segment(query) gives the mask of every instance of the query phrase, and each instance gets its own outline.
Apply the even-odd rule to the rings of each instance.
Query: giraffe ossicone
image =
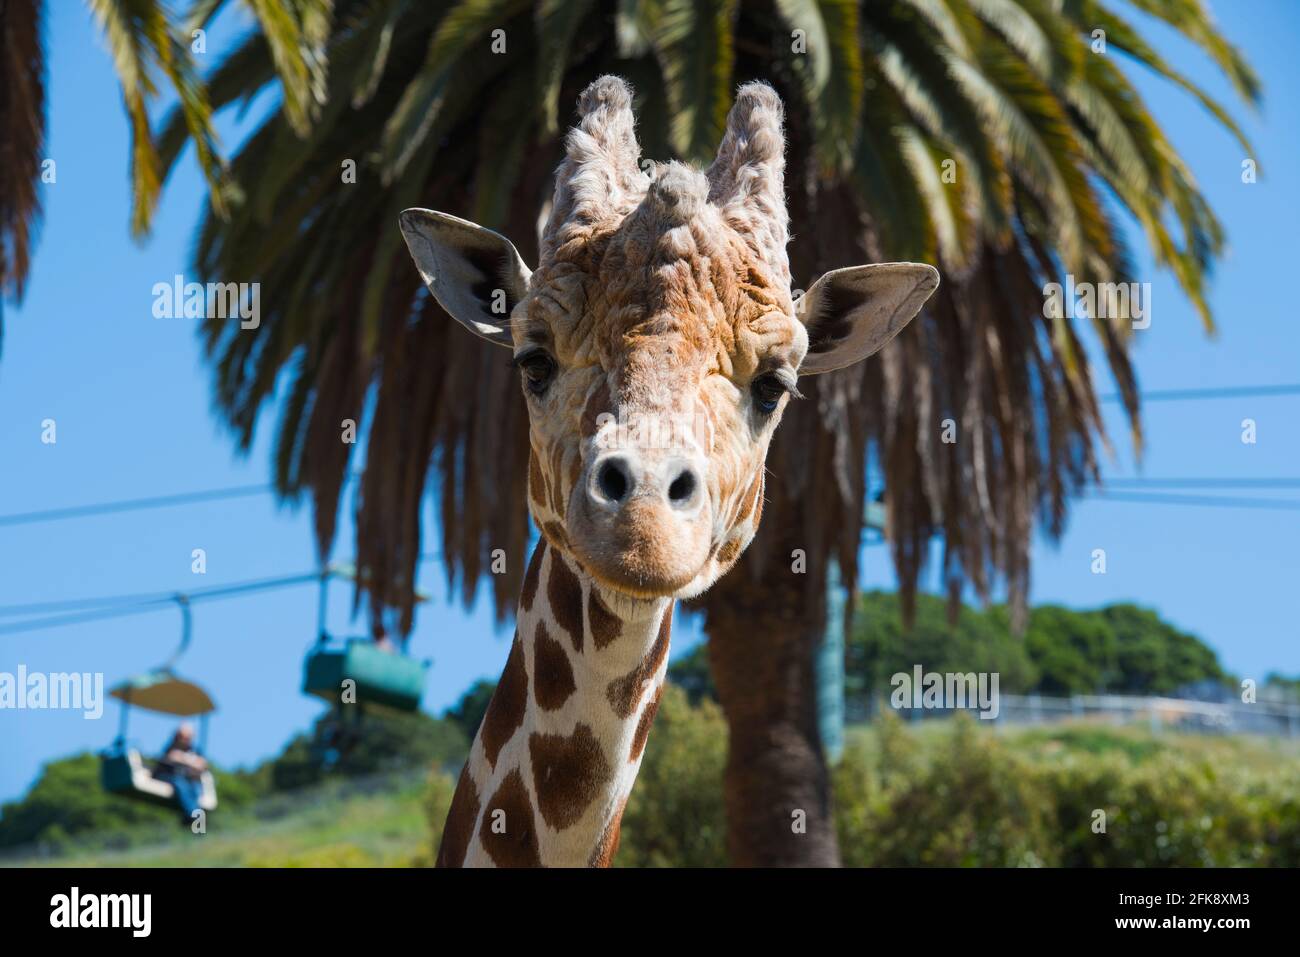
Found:
[[[404,238],[428,289],[451,317],[477,335],[513,351],[530,419],[528,507],[542,535],[523,582],[514,641],[503,674],[458,783],[439,854],[439,865],[605,865],[617,847],[619,820],[636,775],[665,679],[673,603],[704,591],[733,565],[758,529],[768,445],[800,376],[832,371],[871,356],[903,328],[938,286],[938,273],[929,265],[901,263],[856,266],[824,274],[797,302],[792,298],[784,185],[783,107],[777,93],[761,82],[740,87],[715,161],[703,172],[676,161],[641,169],[630,88],[608,75],[593,82],[578,99],[579,122],[568,135],[535,272],[504,236],[447,214],[410,208],[399,219]]]

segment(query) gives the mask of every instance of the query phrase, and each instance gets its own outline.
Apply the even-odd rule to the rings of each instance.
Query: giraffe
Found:
[[[879,350],[911,320],[938,285],[938,272],[924,263],[873,264],[833,270],[795,300],[788,263],[782,100],[763,82],[746,83],[737,93],[716,158],[706,171],[678,162],[640,165],[630,87],[618,77],[603,76],[582,92],[541,238],[538,268],[531,272],[509,239],[463,219],[425,209],[407,209],[399,217],[404,239],[428,290],[452,319],[491,343],[510,349],[528,409],[530,447],[527,504],[540,536],[523,581],[508,660],[456,787],[437,860],[439,866],[608,866],[616,850],[622,813],[637,774],[665,680],[674,602],[700,594],[730,568],[753,537],[762,512],[766,452],[785,405],[799,398],[797,378],[850,366]]]

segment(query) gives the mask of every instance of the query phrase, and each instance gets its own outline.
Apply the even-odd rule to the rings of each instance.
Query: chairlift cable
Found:
[[[1189,401],[1252,397],[1267,397],[1291,395],[1300,395],[1300,383],[1256,386],[1214,387],[1187,389],[1168,389],[1143,391],[1138,394],[1139,402],[1178,401]],[[1099,402],[1123,402],[1123,395],[1119,393],[1109,393],[1098,396]]]
[[[1289,511],[1300,510],[1300,500],[1232,497],[1205,495],[1149,494],[1125,491],[1108,492],[1102,488],[1088,491],[1084,497],[1088,500],[1112,501],[1139,504],[1158,504],[1203,507],[1218,507]]]
[[[304,573],[253,580],[216,586],[180,593],[172,591],[150,595],[136,595],[70,600],[64,607],[93,607],[83,612],[51,616],[0,625],[0,635],[19,633],[155,611],[176,603],[180,598],[189,603],[231,598],[253,593],[319,582],[323,576],[319,569]],[[32,614],[32,609],[49,610],[57,607],[59,603],[50,602],[34,605],[0,606],[0,616]],[[419,557],[420,563],[441,560],[441,553],[425,553]]]

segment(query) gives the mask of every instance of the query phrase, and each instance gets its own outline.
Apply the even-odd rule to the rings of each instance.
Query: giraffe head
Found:
[[[690,597],[704,590],[731,566],[753,537],[761,514],[766,451],[786,405],[798,396],[797,379],[854,364],[879,350],[916,314],[938,284],[938,273],[928,265],[904,263],[860,266],[830,271],[795,301],[788,268],[782,101],[768,85],[751,82],[740,89],[716,158],[705,172],[677,162],[641,165],[628,86],[609,75],[592,83],[579,98],[580,123],[569,133],[541,243],[539,268],[531,273],[507,238],[459,218],[422,209],[403,211],[400,228],[429,291],[451,316],[474,333],[512,352],[530,416],[529,507],[544,536],[610,591],[641,597]]]

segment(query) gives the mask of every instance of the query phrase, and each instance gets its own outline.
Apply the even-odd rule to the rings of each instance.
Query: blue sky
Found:
[[[0,382],[0,513],[6,514],[268,481],[269,419],[249,457],[240,457],[213,413],[193,320],[152,317],[152,285],[186,271],[203,188],[192,159],[169,182],[153,236],[141,246],[128,240],[127,129],[110,63],[82,3],[50,3],[47,33],[50,82],[48,155],[57,161],[58,183],[44,187],[45,220],[27,297],[21,307],[7,306]],[[1294,50],[1300,37],[1300,5],[1280,0],[1214,3],[1227,36],[1242,47],[1263,78],[1266,100],[1259,115],[1234,106],[1256,147],[1265,176],[1253,186],[1240,183],[1241,149],[1188,99],[1162,83],[1136,74],[1141,89],[1226,225],[1231,247],[1210,289],[1220,334],[1209,339],[1170,278],[1140,257],[1141,278],[1153,284],[1153,326],[1138,336],[1136,362],[1143,390],[1300,382],[1300,342],[1289,293],[1297,249],[1293,232],[1300,219],[1300,134],[1287,108],[1300,97]],[[1138,601],[1209,642],[1231,670],[1258,678],[1271,669],[1300,674],[1300,642],[1292,604],[1300,570],[1294,543],[1300,513],[1090,501],[1076,503],[1062,541],[1035,545],[1032,600],[1088,607],[1116,601]],[[0,528],[0,605],[197,588],[311,570],[315,561],[308,512],[285,509],[263,496],[186,507]],[[211,753],[220,764],[246,764],[271,754],[320,712],[321,704],[298,693],[301,657],[313,635],[316,594],[310,585],[196,606],[194,644],[179,669],[205,683],[221,708],[212,725]],[[1116,455],[1103,466],[1111,477],[1293,477],[1300,474],[1300,396],[1149,404],[1144,410],[1147,445],[1140,470],[1134,461],[1126,424],[1113,405],[1107,420]],[[157,612],[0,638],[0,671],[103,671],[109,683],[162,661],[178,641],[179,615],[170,607]],[[412,653],[435,660],[423,705],[436,712],[451,703],[478,677],[495,677],[507,652],[508,633],[495,632],[485,603],[470,612],[448,604],[439,567],[428,564],[421,582],[436,598],[420,612]],[[117,726],[113,706],[99,722],[58,711],[0,711],[0,801],[21,795],[46,759],[108,744]],[[1188,45],[1154,24],[1148,28],[1170,61],[1230,103],[1232,91]],[[896,580],[883,548],[869,548],[861,585],[893,589]],[[161,742],[170,724],[142,715],[132,730],[143,743]],[[331,626],[346,631],[349,593],[341,586],[332,593]],[[1242,444],[1239,423],[1248,416],[1258,422],[1258,443]],[[58,443],[41,444],[41,421],[56,419]],[[1107,551],[1107,575],[1090,573],[1094,548]],[[335,557],[347,558],[352,527],[344,520]],[[194,548],[207,551],[207,575],[191,574]],[[238,24],[229,22],[210,39],[214,53]],[[221,126],[227,147],[239,137],[228,117]],[[689,646],[697,629],[686,627],[674,653]]]

